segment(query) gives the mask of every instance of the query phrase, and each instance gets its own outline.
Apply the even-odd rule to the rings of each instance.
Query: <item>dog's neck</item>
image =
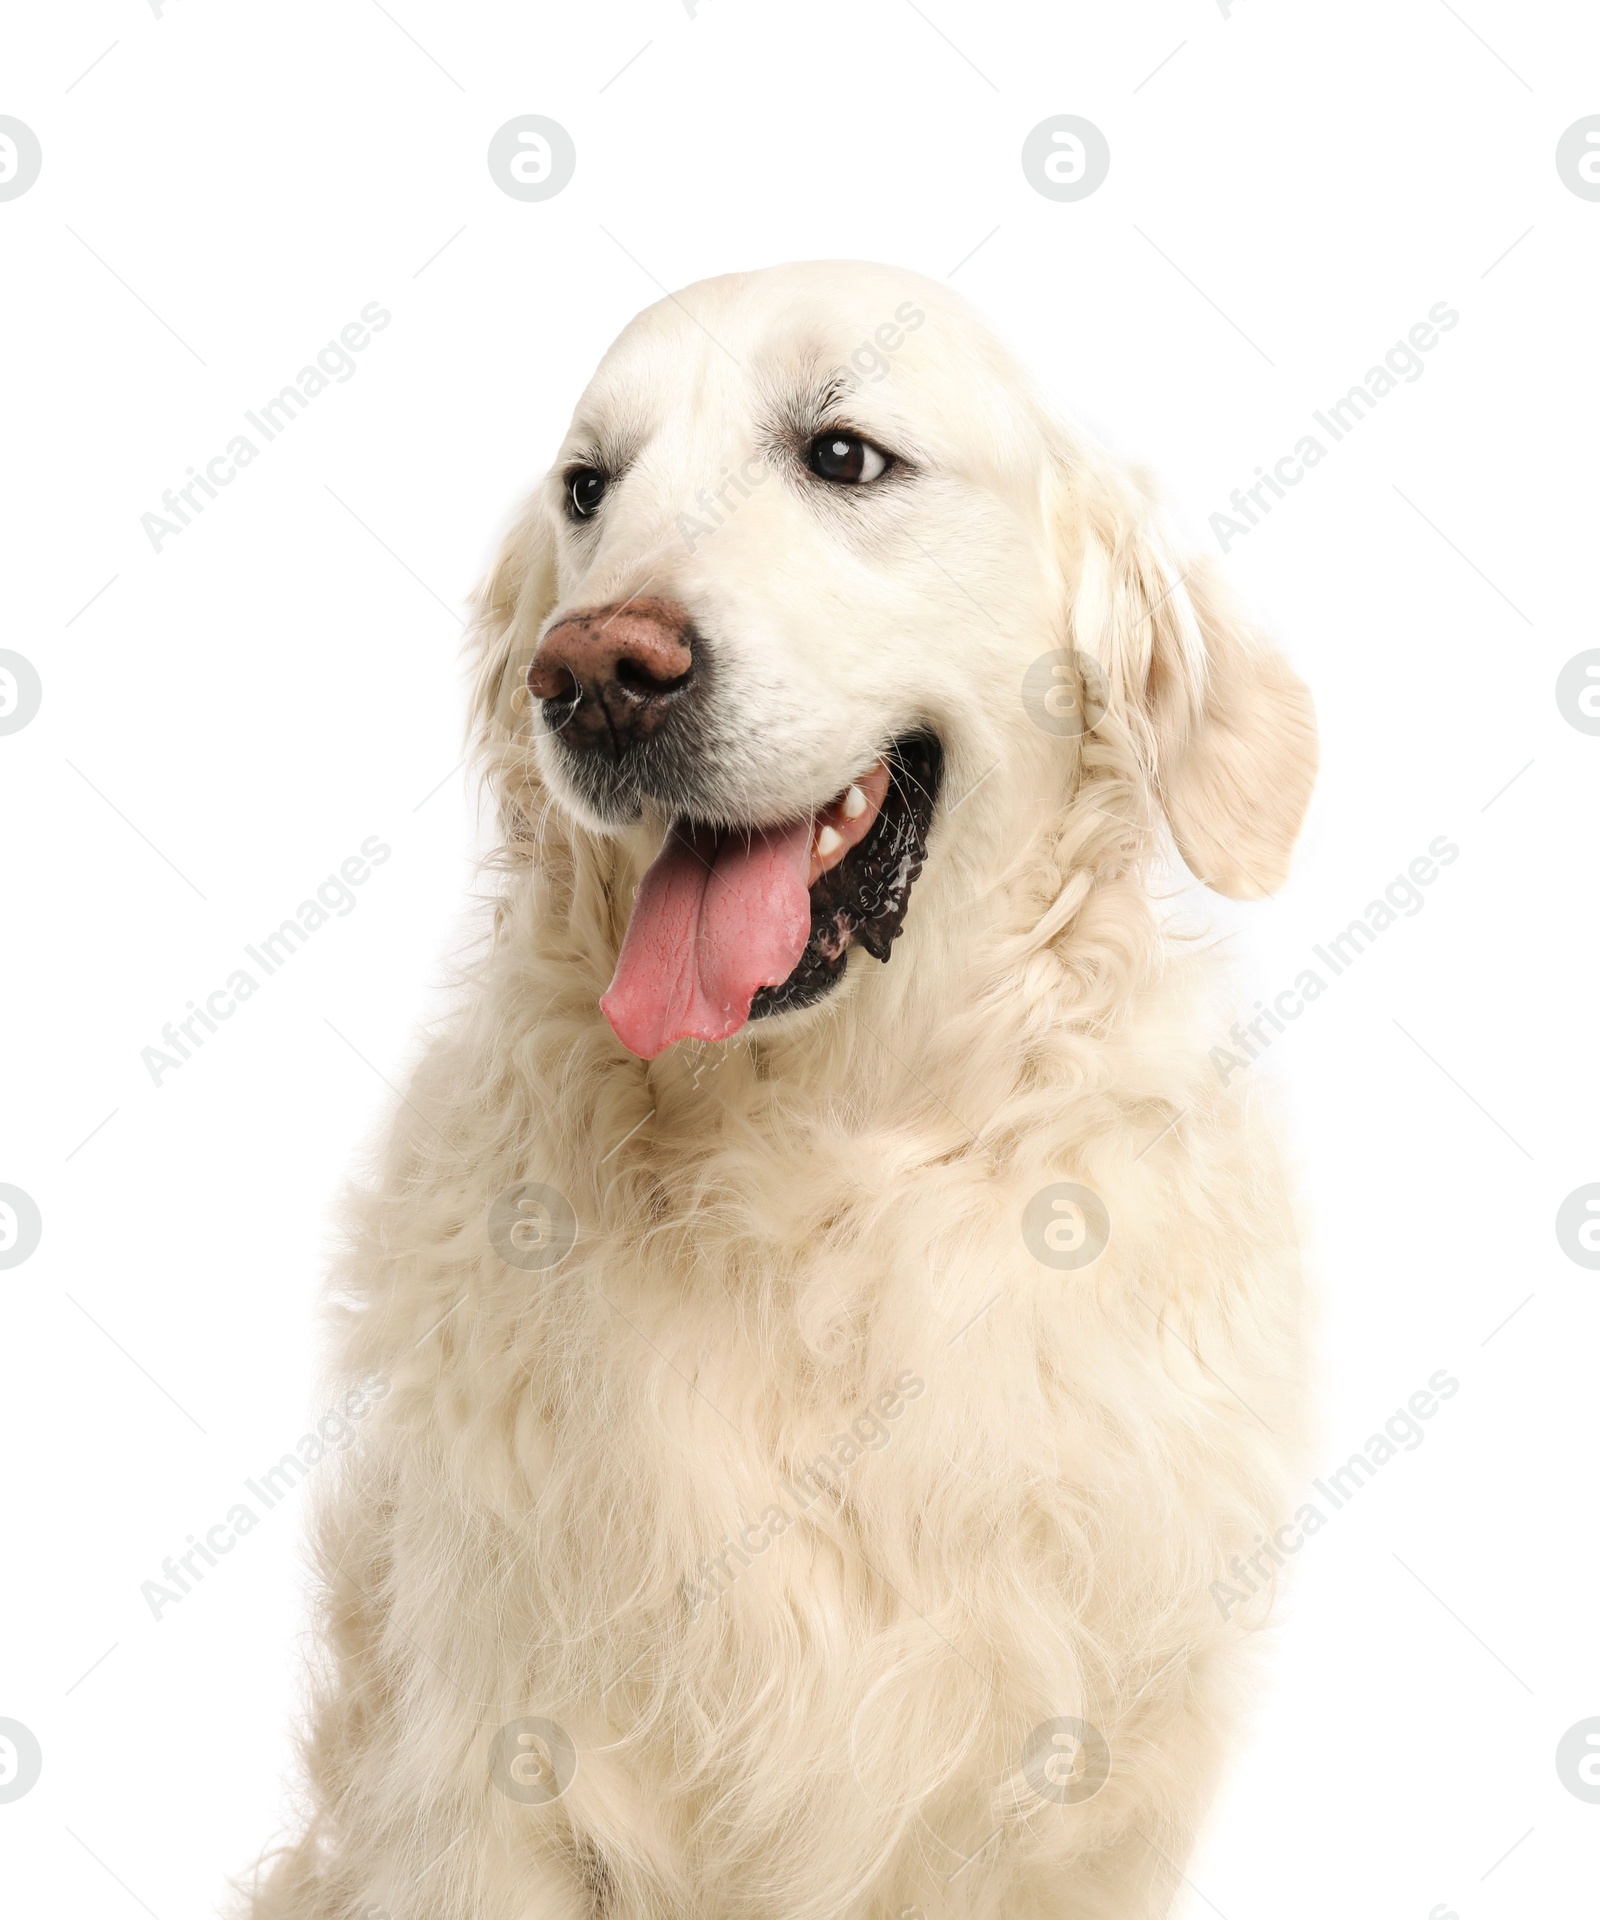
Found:
[[[608,1098],[624,1083],[636,1083],[635,1102],[659,1124],[640,1133],[718,1151],[735,1138],[777,1156],[812,1132],[909,1127],[936,1153],[994,1152],[991,1119],[1027,1088],[1075,1095],[1107,1083],[1106,1049],[1162,967],[1164,947],[1147,888],[1148,808],[1130,783],[1113,776],[1085,787],[1003,862],[975,831],[965,852],[936,848],[888,963],[856,951],[842,985],[810,1010],[752,1022],[730,1042],[681,1042],[650,1063],[626,1059],[599,1010],[648,849],[648,835],[601,838],[542,807],[505,858],[523,869],[502,910],[513,1001],[502,999],[498,1015],[532,1027],[529,1061],[579,1097]]]

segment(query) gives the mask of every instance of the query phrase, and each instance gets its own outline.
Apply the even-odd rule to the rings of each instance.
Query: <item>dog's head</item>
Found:
[[[647,1058],[683,1036],[715,1039],[822,999],[844,976],[853,948],[886,962],[924,865],[965,863],[969,885],[1004,862],[1032,821],[1071,802],[1087,742],[1099,730],[1121,741],[1198,877],[1235,897],[1267,894],[1283,879],[1315,771],[1315,736],[1305,689],[1233,612],[1207,563],[1174,555],[1139,484],[1054,418],[1001,346],[946,288],[885,267],[824,262],[700,282],[638,315],[609,351],[582,398],[557,459],[509,536],[480,598],[478,717],[512,815],[542,786],[586,835],[653,831],[661,850],[642,880],[604,1008],[622,1040]]]

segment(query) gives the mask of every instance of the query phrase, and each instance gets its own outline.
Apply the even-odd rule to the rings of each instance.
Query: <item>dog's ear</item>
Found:
[[[555,537],[547,505],[537,493],[526,504],[503,539],[490,570],[473,596],[474,614],[467,638],[472,681],[469,711],[469,742],[498,798],[507,826],[532,818],[531,799],[539,788],[531,747],[531,696],[525,678],[543,625],[557,598]]]
[[[1283,884],[1317,770],[1317,736],[1310,694],[1274,647],[1239,613],[1210,560],[1173,552],[1143,486],[1099,458],[1076,449],[1063,464],[1067,502],[1065,569],[1074,647],[1098,663],[1186,863],[1207,886],[1235,898],[1261,898]]]
[[[1209,558],[1192,561],[1180,589],[1193,613],[1203,648],[1204,680],[1171,700],[1171,720],[1158,720],[1158,773],[1165,810],[1179,848],[1192,871],[1215,890],[1239,899],[1260,898],[1282,886],[1309,802],[1318,766],[1318,741],[1311,695],[1278,651],[1244,619]],[[1165,671],[1159,640],[1151,674],[1157,682]]]

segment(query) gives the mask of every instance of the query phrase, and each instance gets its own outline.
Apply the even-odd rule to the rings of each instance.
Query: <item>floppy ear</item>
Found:
[[[1203,646],[1204,680],[1181,704],[1187,718],[1164,729],[1157,748],[1160,790],[1175,840],[1192,872],[1215,890],[1240,900],[1274,893],[1285,880],[1317,772],[1318,742],[1311,695],[1274,647],[1243,619],[1209,558],[1193,562],[1181,589],[1194,615]]]
[[[473,596],[475,610],[467,640],[472,682],[469,711],[469,744],[497,796],[503,822],[513,838],[523,838],[536,812],[540,786],[532,753],[531,698],[525,677],[543,624],[555,604],[557,591],[555,539],[547,508],[538,494],[526,503],[502,541],[490,571]]]
[[[1283,884],[1317,770],[1317,737],[1310,694],[1277,651],[1238,611],[1209,558],[1174,554],[1141,485],[1079,449],[1067,460],[1071,552],[1064,556],[1071,585],[1074,645],[1099,663],[1186,863],[1207,886],[1235,898],[1261,898]]]

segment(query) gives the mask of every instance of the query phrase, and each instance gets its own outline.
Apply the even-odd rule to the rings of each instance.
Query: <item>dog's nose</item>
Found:
[[[539,644],[526,676],[531,693],[544,704],[546,724],[574,746],[600,749],[615,758],[630,744],[657,731],[692,681],[694,628],[685,609],[673,602],[654,598],[636,599],[575,612],[550,629]]]

